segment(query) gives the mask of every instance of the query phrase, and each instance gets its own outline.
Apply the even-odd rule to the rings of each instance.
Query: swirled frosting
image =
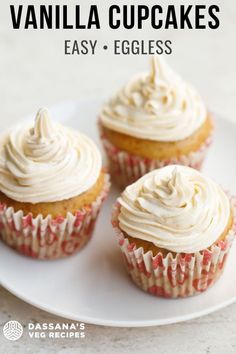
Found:
[[[139,138],[157,141],[177,141],[185,139],[194,133],[204,122],[207,116],[207,112],[204,103],[193,87],[185,82],[167,66],[162,57],[158,56],[152,58],[151,64],[151,72],[137,77],[130,82],[103,107],[100,117],[103,125],[108,128],[115,131]]]
[[[101,170],[101,157],[99,151],[91,140],[83,134],[65,127],[57,123],[51,122],[48,111],[43,108],[38,111],[34,125],[30,124],[15,127],[1,136],[0,143],[0,191],[13,200],[32,203],[49,202],[64,200],[77,196],[91,188],[96,182]]]
[[[151,242],[158,247],[166,249],[173,252],[194,253],[209,247],[218,239],[225,230],[230,219],[230,203],[228,198],[221,188],[214,182],[197,171],[191,168],[182,166],[168,166],[161,169],[150,172],[133,184],[127,187],[120,198],[118,200],[121,206],[118,218],[120,229],[130,236]]]

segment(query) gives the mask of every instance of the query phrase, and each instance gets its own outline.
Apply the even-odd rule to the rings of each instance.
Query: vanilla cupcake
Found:
[[[227,196],[223,190],[217,184],[194,169],[187,167],[173,165],[149,172],[133,184],[127,187],[118,200],[114,210],[112,222],[118,236],[121,250],[129,273],[132,279],[141,289],[157,296],[172,297],[182,297],[194,295],[205,290],[216,281],[221,274],[235,234],[235,201]]]
[[[213,126],[212,119],[201,98],[192,86],[185,82],[167,66],[162,57],[152,57],[150,73],[139,75],[130,82],[104,106],[100,114],[99,123],[102,141],[107,155],[111,173],[114,180],[122,187],[127,186],[151,170],[172,164],[181,164],[200,169],[212,136]]]
[[[17,126],[2,134],[0,138],[0,235],[4,242],[21,253],[35,258],[50,259],[64,257],[72,254],[82,248],[90,238],[102,203],[108,192],[109,185],[108,176],[103,170],[100,152],[91,140],[86,136],[77,131],[65,127],[57,123],[51,122],[48,111],[44,109],[39,109],[34,124],[30,123]]]

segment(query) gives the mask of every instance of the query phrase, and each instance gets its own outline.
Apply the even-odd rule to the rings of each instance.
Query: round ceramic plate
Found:
[[[229,257],[224,274],[221,278],[213,287],[203,294],[190,298],[173,300],[154,297],[139,290],[130,280],[124,268],[114,233],[110,224],[111,206],[119,193],[114,187],[101,213],[92,240],[81,252],[71,258],[53,261],[40,261],[27,258],[16,253],[0,242],[0,283],[15,295],[29,303],[49,312],[66,318],[95,324],[127,327],[159,325],[174,323],[198,317],[215,311],[236,301],[236,274],[235,270],[236,258],[236,241]],[[236,125],[226,120],[216,117],[217,130],[214,143],[204,166],[204,171],[232,192],[236,194],[236,161],[235,157],[236,145]],[[101,105],[101,100],[62,103],[50,109],[54,118],[86,133],[98,142],[98,137],[96,124],[97,114]]]

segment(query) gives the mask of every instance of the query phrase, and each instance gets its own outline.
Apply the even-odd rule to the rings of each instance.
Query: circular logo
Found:
[[[13,341],[15,341],[19,339],[22,336],[23,332],[23,328],[21,324],[17,321],[12,320],[14,321],[9,321],[4,325],[3,329],[3,333],[6,339]]]

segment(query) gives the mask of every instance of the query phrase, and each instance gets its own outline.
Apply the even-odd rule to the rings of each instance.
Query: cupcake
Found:
[[[91,237],[95,222],[103,201],[109,190],[109,178],[102,168],[101,156],[97,148],[89,138],[77,131],[65,127],[50,120],[49,113],[45,108],[38,110],[34,124],[27,124],[16,126],[0,136],[0,234],[3,241],[12,248],[28,256],[43,259],[50,259],[68,256],[81,249]]]
[[[99,120],[100,135],[107,155],[111,174],[114,181],[118,183],[122,188],[132,183],[149,171],[171,164],[178,164],[200,169],[208,147],[212,139],[213,121],[202,100],[193,87],[185,82],[167,66],[161,56],[152,57],[150,73],[140,75],[131,81],[102,108]]]
[[[118,236],[120,247],[129,273],[132,279],[141,289],[154,295],[173,298],[189,296],[203,292],[218,279],[222,272],[233,240],[235,236],[235,201],[227,196],[220,186],[191,167],[171,165],[150,172],[125,189],[114,208],[112,222]]]

